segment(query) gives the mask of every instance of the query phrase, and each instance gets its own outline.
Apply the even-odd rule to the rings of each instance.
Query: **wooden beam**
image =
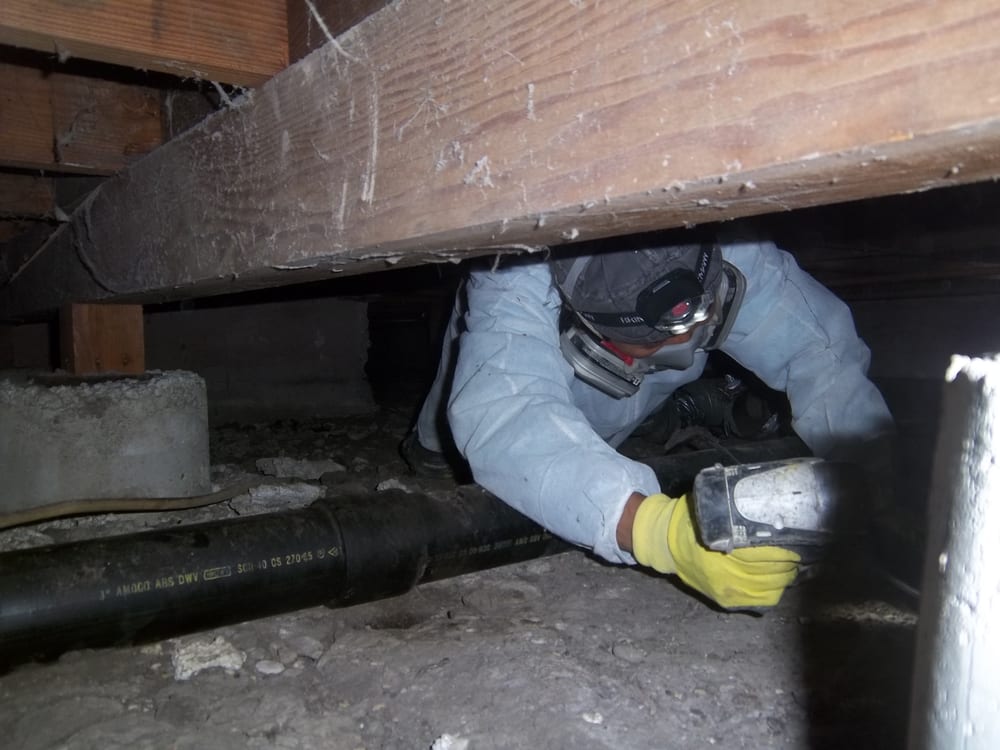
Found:
[[[60,348],[62,369],[74,375],[114,372],[130,374],[139,374],[145,372],[143,309],[141,305],[68,304],[60,311]]]
[[[54,221],[56,208],[56,188],[53,179],[29,174],[0,172],[0,257],[4,251],[3,244],[41,224],[48,226]]]
[[[389,4],[391,0],[288,0],[288,34],[289,62],[296,62],[310,52],[326,44],[331,36],[338,37],[373,13]]]
[[[38,176],[28,173],[0,172],[0,267],[9,244],[17,243],[25,248],[41,246],[54,229],[57,221],[65,220],[86,196],[98,186],[103,178],[94,176],[62,175],[57,178]]]
[[[43,250],[7,266],[14,279],[0,291],[0,310],[16,313],[46,309],[70,299],[161,299],[307,281],[380,268],[541,246],[975,181],[1000,175],[1000,9],[990,0],[920,3],[898,0],[845,4],[838,0],[751,2],[604,0],[600,3],[428,1],[390,5],[270,81],[231,110],[215,115],[105,183]]]
[[[42,249],[47,247],[47,242],[53,235],[54,228],[49,221],[26,221],[24,222],[5,222],[0,228],[5,235],[0,246],[0,295],[4,294],[3,289],[12,278],[12,272],[22,264],[25,258],[33,257]],[[39,314],[28,316],[18,314],[7,317],[0,310],[0,323],[24,323],[30,317],[34,320],[50,320],[58,310],[58,305],[49,305],[35,312]]]
[[[99,176],[75,175],[62,175],[57,178],[40,176],[29,173],[0,172],[0,267],[9,242],[36,248],[41,246],[54,229],[57,221],[65,220],[82,200],[99,185],[103,178]]]
[[[162,142],[159,93],[155,88],[118,83],[107,80],[49,72],[38,68],[0,62],[0,166],[96,174],[112,174],[151,150]]]
[[[233,84],[259,85],[287,65],[286,0],[259,0],[249,3],[238,0],[172,0],[168,2],[136,2],[132,0],[110,0],[69,3],[64,0],[5,0],[0,6],[0,43],[59,54],[60,59],[75,57]]]

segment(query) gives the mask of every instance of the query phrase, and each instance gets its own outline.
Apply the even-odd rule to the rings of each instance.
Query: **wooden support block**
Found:
[[[0,43],[69,56],[233,84],[254,85],[262,83],[287,65],[286,0],[258,0],[248,3],[241,0],[172,0],[168,2],[136,2],[132,0],[103,0],[99,2],[66,2],[62,0],[4,0],[0,5]]]
[[[76,375],[109,372],[137,374],[145,372],[143,309],[141,305],[71,304],[63,306],[60,316],[60,344],[62,369]]]

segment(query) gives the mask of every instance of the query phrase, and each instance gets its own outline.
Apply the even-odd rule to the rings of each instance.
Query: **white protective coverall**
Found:
[[[625,457],[614,449],[677,388],[698,378],[706,365],[707,352],[697,352],[692,368],[648,373],[635,396],[617,400],[576,378],[560,351],[558,322],[562,302],[544,257],[521,258],[495,270],[473,270],[459,294],[446,338],[439,372],[416,425],[422,446],[441,451],[439,408],[447,393],[447,419],[455,445],[468,462],[476,482],[560,538],[590,549],[611,562],[635,564],[634,558],[616,545],[616,527],[625,503],[634,491],[648,496],[661,490],[650,467]],[[870,352],[857,335],[848,306],[798,267],[793,258],[769,241],[722,244],[723,257],[746,276],[747,290],[733,327],[721,350],[789,398],[795,431],[815,454],[827,458],[857,459],[863,445],[892,432],[892,420],[883,398],[866,376]]]

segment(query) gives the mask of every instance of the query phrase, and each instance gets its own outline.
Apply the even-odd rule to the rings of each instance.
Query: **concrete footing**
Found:
[[[140,376],[75,376],[11,374],[0,378],[0,514],[76,499],[144,497],[184,497],[210,493],[207,399],[204,380],[193,372],[150,372]]]

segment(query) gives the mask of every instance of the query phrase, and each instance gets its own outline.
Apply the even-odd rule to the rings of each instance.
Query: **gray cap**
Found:
[[[642,292],[663,281],[668,274],[679,269],[687,269],[703,290],[715,291],[721,278],[723,263],[720,249],[713,242],[636,247],[634,243],[626,245],[627,249],[554,259],[550,263],[554,279],[566,302],[593,327],[611,340],[637,344],[652,343],[664,340],[665,334],[647,325],[637,314],[637,300]],[[602,324],[608,316],[618,316],[613,325]],[[634,319],[636,325],[628,325]]]

